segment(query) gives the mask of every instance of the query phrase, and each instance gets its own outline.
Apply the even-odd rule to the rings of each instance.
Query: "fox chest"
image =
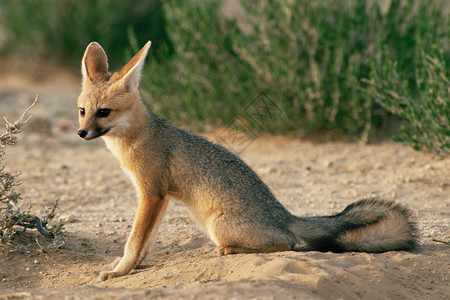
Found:
[[[139,191],[139,182],[136,176],[132,170],[127,165],[128,156],[125,152],[121,147],[120,143],[119,143],[115,140],[111,138],[104,137],[104,139],[106,146],[110,151],[116,158],[120,163],[121,167],[125,174],[129,177],[137,191]]]

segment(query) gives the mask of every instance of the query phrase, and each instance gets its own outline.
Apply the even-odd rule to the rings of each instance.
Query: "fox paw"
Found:
[[[121,257],[117,257],[110,265],[113,269],[118,265],[122,258]]]
[[[99,282],[105,281],[109,279],[110,279],[121,276],[116,272],[112,271],[102,271],[99,276],[98,276],[96,281]]]
[[[232,250],[235,250],[231,247],[221,247],[217,250],[219,250],[219,255],[222,256],[237,253]]]

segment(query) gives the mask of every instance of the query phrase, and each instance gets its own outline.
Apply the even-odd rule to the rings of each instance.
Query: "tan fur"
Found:
[[[108,148],[120,162],[122,168],[134,184],[138,194],[139,202],[136,218],[125,248],[123,257],[114,261],[113,270],[101,272],[98,280],[102,281],[127,274],[144,259],[150,249],[170,197],[184,203],[199,224],[217,245],[221,255],[239,253],[284,251],[293,249],[301,241],[308,243],[313,250],[328,251],[383,251],[412,248],[415,230],[408,211],[402,207],[388,202],[371,199],[357,202],[349,206],[341,213],[331,217],[301,218],[292,215],[276,200],[270,190],[252,170],[239,158],[224,148],[205,139],[177,128],[151,113],[140,99],[138,90],[142,67],[150,45],[150,41],[117,73],[109,74],[106,54],[98,43],[93,42],[87,48],[82,61],[83,88],[78,100],[80,128],[78,135],[87,141],[102,136]]]
[[[389,211],[390,216],[383,219],[370,226],[356,228],[356,229],[345,231],[342,235],[338,237],[338,241],[343,244],[346,244],[348,248],[354,251],[360,251],[381,252],[386,250],[384,249],[379,249],[379,251],[375,251],[376,247],[379,247],[378,240],[385,240],[383,247],[387,247],[387,249],[393,249],[399,242],[399,240],[408,241],[410,240],[410,229],[407,218],[402,214],[397,211]]]

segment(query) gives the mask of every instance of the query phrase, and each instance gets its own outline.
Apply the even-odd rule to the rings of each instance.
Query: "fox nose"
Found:
[[[88,132],[85,130],[79,130],[77,133],[80,138],[83,138],[87,136]]]

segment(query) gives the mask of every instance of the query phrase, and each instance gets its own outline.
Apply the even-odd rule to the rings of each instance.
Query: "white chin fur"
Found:
[[[129,111],[127,111],[122,114],[122,116],[117,119],[111,124],[112,126],[111,130],[109,131],[107,135],[109,136],[113,136],[117,137],[120,136],[125,135],[131,124],[131,115]]]

